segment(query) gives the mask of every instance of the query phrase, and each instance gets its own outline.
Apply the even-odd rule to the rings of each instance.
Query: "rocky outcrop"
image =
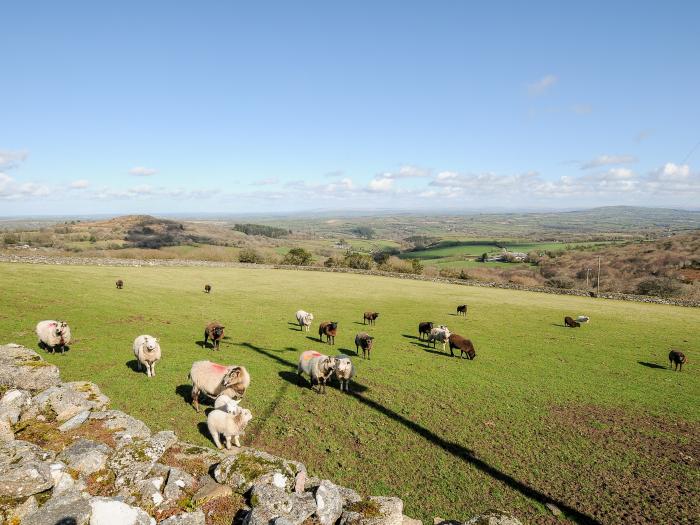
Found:
[[[0,387],[22,389],[35,392],[60,384],[59,368],[46,362],[35,352],[16,344],[0,345]]]
[[[108,409],[109,401],[94,384],[83,382],[60,383],[57,370],[43,377],[31,376],[32,385],[21,384],[7,375],[30,376],[17,368],[49,368],[33,364],[44,362],[35,352],[15,345],[5,345],[10,351],[3,361],[11,364],[0,368],[0,384],[12,385],[0,400],[0,522],[46,525],[68,524],[73,525],[206,525],[235,522],[244,525],[299,525],[316,522],[320,525],[421,525],[403,514],[403,503],[399,498],[385,497],[364,498],[351,489],[336,485],[330,481],[309,477],[303,464],[249,448],[242,448],[224,452],[179,441],[172,431],[152,432],[144,423],[120,411]],[[475,518],[468,524],[501,525],[519,525],[518,521],[505,515],[490,514]],[[24,439],[25,435],[40,443],[56,441],[62,445],[50,451]]]

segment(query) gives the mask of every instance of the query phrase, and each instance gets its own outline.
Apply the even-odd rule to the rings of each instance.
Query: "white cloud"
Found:
[[[378,178],[370,181],[368,185],[368,190],[372,192],[387,192],[393,189],[393,185],[394,179],[390,178]]]
[[[664,181],[683,181],[688,180],[691,174],[689,165],[685,164],[681,165],[677,165],[673,163],[666,163],[664,166],[656,170],[653,176],[655,180]]]
[[[410,165],[402,165],[398,171],[381,173],[377,178],[394,179],[418,178],[422,178],[430,176],[430,170],[425,169]]]
[[[78,180],[76,180],[70,183],[69,187],[72,189],[83,189],[88,188],[90,184],[88,180],[82,179]]]
[[[581,164],[581,169],[585,170],[595,168],[606,166],[608,165],[625,164],[633,163],[637,161],[636,157],[629,155],[602,155]]]
[[[26,182],[19,185],[12,177],[0,172],[0,200],[17,200],[48,196],[51,192],[50,188],[46,185],[33,182]]]
[[[531,96],[537,96],[543,94],[558,81],[558,77],[552,74],[548,74],[528,86],[528,91]]]
[[[28,152],[24,151],[18,151],[0,150],[0,170],[6,170],[11,169],[17,167],[21,163],[25,161],[28,156]]]
[[[151,176],[157,174],[158,170],[141,166],[137,166],[129,170],[129,174],[137,176]]]

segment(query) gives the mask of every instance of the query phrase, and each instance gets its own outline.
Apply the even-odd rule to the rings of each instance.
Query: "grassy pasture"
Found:
[[[208,445],[204,413],[196,414],[188,404],[187,372],[193,360],[206,359],[249,367],[253,380],[243,403],[255,416],[242,442],[305,462],[312,473],[371,494],[395,494],[405,499],[406,513],[430,522],[433,516],[462,519],[491,507],[510,509],[530,523],[558,523],[542,505],[553,500],[574,523],[692,523],[700,513],[697,495],[700,490],[700,371],[697,365],[700,310],[356,275],[257,269],[139,267],[133,268],[0,264],[0,341],[21,343],[36,349],[33,327],[40,319],[61,318],[70,322],[76,341],[66,356],[43,354],[61,367],[63,380],[90,380],[98,383],[116,407],[143,419],[154,429],[173,428],[181,438]],[[353,335],[364,329],[377,337],[371,361],[354,358],[358,372],[351,396],[330,388],[324,396],[296,384],[295,362],[300,351],[308,349],[354,354]],[[475,361],[455,359],[416,340],[416,323],[431,320],[473,339],[478,354]],[[141,332],[159,336],[165,356],[152,380],[134,371],[131,343]],[[218,320],[227,326],[227,338],[218,354],[199,345],[204,327],[209,320]],[[339,320],[339,334],[335,348],[314,340],[319,320]],[[680,374],[666,369],[668,347],[682,348],[692,361]],[[298,307],[316,314],[310,335],[291,324]],[[562,327],[563,316],[589,314],[593,322],[577,330]],[[361,314],[370,308],[381,313],[375,327],[362,326]],[[468,318],[453,316],[456,304],[469,303]],[[126,281],[123,291],[113,287],[117,277]],[[202,293],[205,282],[213,285],[212,295]]]
[[[455,241],[445,240],[443,246],[439,245],[432,248],[406,253],[401,257],[410,258],[418,258],[428,260],[459,256],[479,256],[485,253],[500,253],[503,249],[491,242],[485,241],[481,242],[477,241],[463,241],[455,245],[451,244]],[[498,244],[505,247],[510,251],[527,253],[531,251],[555,251],[568,250],[576,248],[591,248],[600,245],[611,244],[600,242],[572,242],[568,243],[505,241]]]

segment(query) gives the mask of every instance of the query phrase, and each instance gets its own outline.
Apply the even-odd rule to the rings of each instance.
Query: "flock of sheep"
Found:
[[[214,400],[214,409],[207,415],[207,427],[217,448],[222,448],[220,436],[224,437],[226,449],[230,449],[232,439],[236,446],[241,447],[239,437],[252,418],[251,411],[238,405],[250,383],[250,375],[245,367],[237,365],[222,365],[206,360],[193,362],[189,375],[192,386],[191,394],[193,407],[199,413],[199,400],[201,393]],[[304,373],[309,376],[312,389],[316,386],[319,393],[324,393],[327,382],[334,376],[338,380],[341,391],[349,392],[349,383],[356,373],[351,358],[344,354],[329,356],[309,349],[299,356],[297,371],[299,381]],[[472,360],[477,356],[472,341],[451,331],[444,325],[434,326],[433,322],[420,322],[418,326],[419,339],[435,345],[441,342],[443,350],[449,345],[450,355],[454,357],[453,349],[460,350],[460,356]],[[71,329],[65,321],[44,320],[37,323],[36,332],[39,339],[39,346],[50,352],[65,351],[71,340]],[[133,350],[139,372],[144,367],[149,378],[155,376],[155,365],[161,358],[161,349],[157,338],[143,333],[133,341]],[[225,327],[213,321],[204,328],[204,347],[210,339],[214,349],[219,350]],[[356,355],[361,349],[363,358],[369,359],[375,338],[364,331],[355,335]],[[325,335],[328,345],[334,345],[339,323],[332,321],[319,322],[318,336],[321,342]],[[314,318],[313,314],[300,309],[295,316],[301,331],[309,332]],[[678,371],[687,361],[686,356],[678,350],[670,350],[669,361]],[[591,320],[586,316],[579,316],[576,320],[568,316],[564,320],[565,326],[573,328]],[[374,325],[380,313],[370,311],[363,314],[363,324]],[[457,307],[457,314],[466,316],[468,307],[464,304]],[[122,289],[124,284],[121,279],[115,282],[117,289]],[[206,284],[205,293],[211,293],[211,286]]]

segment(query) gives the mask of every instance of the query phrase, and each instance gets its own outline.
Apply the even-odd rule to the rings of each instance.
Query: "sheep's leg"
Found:
[[[199,395],[199,391],[193,386],[191,395],[192,399],[193,406],[195,407],[196,412],[199,412],[199,405],[198,401]]]
[[[153,378],[155,375],[155,363],[152,363],[151,366],[151,372]]]
[[[218,448],[216,449],[221,449],[222,447],[222,445],[219,438],[219,434],[218,431],[213,433],[212,432],[212,437],[216,447]]]
[[[231,449],[231,435],[226,435],[225,437],[226,449],[229,450]]]
[[[240,448],[241,447],[240,440],[239,436],[237,435],[235,436],[234,437],[234,442],[235,446]]]

